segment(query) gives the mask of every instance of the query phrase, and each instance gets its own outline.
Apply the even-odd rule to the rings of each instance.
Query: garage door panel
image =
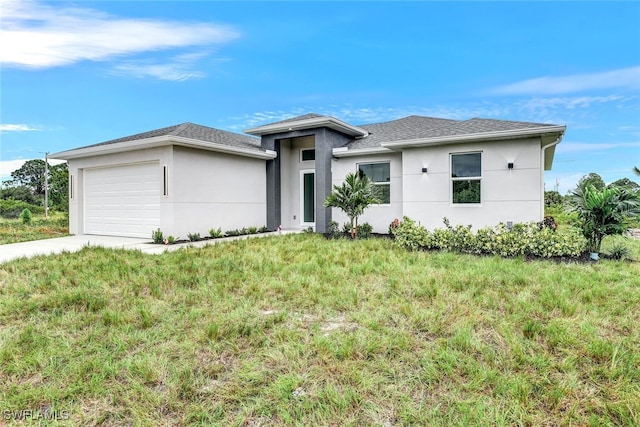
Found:
[[[152,231],[158,228],[160,224],[160,213],[161,179],[159,168],[159,163],[144,163],[146,164],[127,165],[85,170],[85,233],[90,234],[99,234],[138,237],[150,237]]]

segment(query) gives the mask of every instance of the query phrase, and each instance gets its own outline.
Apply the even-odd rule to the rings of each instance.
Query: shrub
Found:
[[[31,211],[27,208],[26,208],[24,209],[23,209],[20,215],[20,217],[22,221],[23,224],[30,224],[32,221],[32,215]]]
[[[153,243],[160,244],[164,243],[165,241],[163,233],[160,229],[159,227],[158,229],[152,232],[152,239]]]
[[[0,200],[0,216],[13,219],[19,218],[23,210],[26,209],[30,210],[32,214],[40,214],[44,212],[44,208],[41,206],[33,205],[20,200],[7,199],[9,200]]]
[[[339,229],[339,225],[338,222],[334,221],[330,221],[327,228],[327,233],[330,238],[338,238],[342,236],[342,235]]]
[[[241,230],[235,229],[231,229],[233,230],[229,230],[225,233],[226,235],[227,236],[238,236],[242,234]]]
[[[373,228],[370,224],[365,222],[357,227],[357,237],[360,238],[367,238],[371,237],[372,232]]]
[[[423,227],[416,223],[416,222],[405,216],[402,222],[400,222],[394,233],[397,244],[410,250],[431,249],[429,245],[429,232]]]
[[[542,257],[578,256],[585,250],[586,241],[577,229],[572,228],[562,232],[556,232],[551,228],[541,227],[536,223],[514,224],[511,228],[502,223],[494,227],[486,227],[479,230],[474,234],[469,226],[458,225],[453,228],[445,217],[444,221],[446,228],[430,232],[407,217],[394,229],[395,241],[401,246],[411,250],[422,249],[431,249],[465,253],[498,255],[504,257],[514,257],[528,255]]]
[[[176,243],[176,241],[180,238],[169,235],[165,240],[165,244],[172,244]]]
[[[258,232],[258,228],[254,226],[250,226],[252,227],[248,227],[247,231],[249,235],[250,234],[257,234]]]
[[[198,241],[201,240],[201,236],[200,233],[188,233],[187,235],[189,240],[192,242]]]
[[[211,228],[209,231],[209,235],[210,237],[215,239],[223,237],[222,229],[220,228],[214,229],[216,228]]]
[[[307,234],[311,234],[314,233],[313,227],[310,226],[306,228],[303,231],[303,233]]]
[[[263,226],[258,229],[258,233],[266,233],[270,231],[268,227],[267,226]]]

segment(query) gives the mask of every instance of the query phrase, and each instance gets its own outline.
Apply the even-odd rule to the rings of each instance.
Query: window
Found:
[[[481,161],[481,153],[467,153],[463,154],[451,154],[451,169],[452,191],[452,200],[454,204],[477,204],[481,202],[481,176],[482,172]]]
[[[380,190],[381,204],[390,204],[390,163],[372,163],[370,164],[359,164],[358,169],[360,173],[366,175]]]
[[[311,161],[315,160],[315,149],[301,149],[301,161]]]

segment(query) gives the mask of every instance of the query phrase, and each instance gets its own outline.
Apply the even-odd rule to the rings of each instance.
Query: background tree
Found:
[[[41,202],[40,198],[34,194],[31,188],[23,185],[18,186],[12,186],[0,189],[0,200],[12,200],[23,201],[29,204],[36,205]]]
[[[582,177],[577,184],[577,189],[583,189],[590,185],[594,186],[597,190],[601,190],[607,186],[600,175],[592,172]]]
[[[324,205],[327,207],[335,207],[341,209],[349,217],[351,230],[351,237],[355,238],[357,235],[358,219],[369,205],[382,202],[379,193],[379,188],[363,174],[357,173],[351,173],[346,176],[345,180],[341,186],[334,185],[333,190],[326,199]]]
[[[23,166],[11,173],[12,179],[7,183],[14,186],[25,186],[31,188],[31,189],[35,195],[44,195],[45,173],[45,161],[41,159],[33,159],[35,160],[30,160],[24,163]]]
[[[558,206],[562,206],[564,199],[562,195],[559,192],[555,191],[545,191],[544,196],[544,202],[546,207]]]
[[[640,185],[637,183],[627,178],[622,178],[613,182],[607,186],[608,188],[617,187],[623,187],[628,189],[632,191],[636,191],[640,189]]]
[[[0,191],[0,199],[7,199],[20,200],[33,205],[43,204],[45,189],[45,161],[40,159],[26,161],[22,167],[12,172],[11,175],[12,179],[4,182],[10,186]],[[68,210],[68,166],[65,162],[57,165],[49,165],[48,169],[49,173],[48,181],[49,187],[49,205],[61,210]]]
[[[61,163],[61,164],[50,166],[49,171],[49,199],[51,204],[57,209],[67,211],[68,209],[68,189],[69,175],[67,163]]]

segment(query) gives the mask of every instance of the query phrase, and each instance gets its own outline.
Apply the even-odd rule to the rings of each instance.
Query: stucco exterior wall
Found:
[[[344,157],[332,160],[332,185],[341,185],[348,173],[357,172],[359,163],[381,163],[388,162],[390,165],[390,204],[372,205],[366,209],[363,215],[359,219],[359,223],[361,224],[366,222],[373,226],[374,232],[381,233],[387,233],[390,223],[396,218],[402,218],[403,188],[402,159],[401,153],[389,153],[382,155],[369,155],[353,157]],[[340,229],[342,228],[343,224],[349,221],[347,216],[340,209],[332,208],[332,219],[339,223]]]
[[[209,229],[221,227],[223,231],[250,226],[260,227],[266,225],[266,181],[264,160],[179,147],[173,147],[173,164],[169,172],[170,181],[168,201],[171,205],[174,222],[173,226],[165,232],[181,238],[186,238],[188,233],[198,232],[203,236],[208,235]]]
[[[442,220],[446,216],[452,224],[471,224],[475,229],[510,221],[517,222],[540,221],[543,199],[543,181],[541,163],[541,152],[539,139],[520,140],[448,145],[421,148],[405,149],[402,156],[403,186],[403,211],[405,215],[419,222],[429,229],[444,227]],[[482,152],[481,204],[452,204],[452,188],[450,158],[451,153],[467,153],[470,152]],[[514,163],[514,168],[509,170],[507,166],[509,162]],[[421,173],[423,167],[427,167],[427,173]]]
[[[77,235],[85,234],[84,201],[84,173],[85,169],[151,162],[158,162],[158,186],[162,186],[162,165],[171,165],[172,161],[171,147],[160,147],[158,148],[140,150],[68,160],[70,181],[69,200],[69,233]],[[172,218],[170,214],[171,207],[167,204],[165,199],[161,199],[161,227],[168,228],[171,224]]]

